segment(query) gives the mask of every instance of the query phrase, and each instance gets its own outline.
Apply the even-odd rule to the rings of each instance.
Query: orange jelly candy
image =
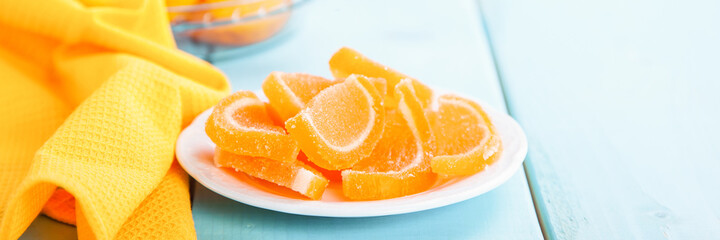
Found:
[[[468,175],[482,171],[502,154],[502,141],[495,127],[481,105],[461,97],[447,94],[438,96],[427,86],[415,79],[372,60],[349,48],[342,48],[333,55],[329,63],[335,81],[309,74],[273,72],[263,81],[262,88],[270,103],[264,103],[250,91],[240,91],[224,99],[215,107],[206,124],[206,133],[217,146],[214,160],[217,166],[231,168],[262,180],[263,184],[288,188],[312,199],[320,199],[330,181],[341,182],[344,196],[352,200],[374,200],[394,198],[419,193],[434,186],[439,176],[444,177]]]
[[[369,200],[393,198],[417,193],[428,189],[436,182],[436,175],[430,170],[430,161],[434,147],[434,137],[423,109],[413,90],[410,80],[403,80],[396,86],[395,93],[400,99],[397,109],[387,109],[385,128],[381,139],[370,156],[357,163],[349,170],[343,170],[342,175],[343,192],[348,198],[356,200]]]
[[[341,175],[341,171],[339,170],[328,170],[320,167],[316,165],[308,159],[306,155],[301,151],[299,155],[298,156],[298,160],[306,164],[310,167],[317,170],[326,178],[330,181],[333,182],[339,182],[342,180]]]
[[[336,82],[317,76],[301,73],[292,73],[272,72],[265,80],[261,86],[270,103],[277,112],[282,120],[285,121],[294,116],[303,109],[310,100],[322,90],[336,83]]]
[[[259,157],[241,156],[216,148],[214,159],[216,166],[232,168],[236,170],[247,174],[251,176],[265,180],[290,189],[310,198],[316,200],[320,199],[329,182],[321,173],[297,160],[293,161],[285,162]]]
[[[470,175],[481,171],[496,160],[502,150],[501,139],[490,119],[480,105],[468,99],[452,95],[442,95],[437,99],[438,109],[429,113],[431,124],[437,137],[438,145],[437,152],[431,162],[433,172],[445,175]]]
[[[344,82],[328,87],[312,99],[306,108],[285,123],[287,130],[310,160],[317,165],[328,170],[336,170],[348,168],[370,154],[382,135],[385,114],[382,103],[382,97],[375,88],[367,79],[350,75]]]
[[[372,60],[353,49],[347,47],[343,47],[334,54],[329,62],[331,73],[337,78],[344,78],[352,74],[360,74],[369,77],[378,78],[382,78],[387,81],[386,85],[387,89],[386,106],[393,107],[397,104],[397,100],[393,93],[396,84],[405,79],[411,79],[416,95],[419,99],[423,107],[429,106],[433,97],[433,91],[427,86],[415,79],[388,67]]]
[[[221,100],[211,114],[206,123],[206,133],[219,148],[236,154],[257,157],[264,157],[276,160],[287,161],[295,161],[299,151],[298,145],[286,132],[282,127],[275,124],[268,113],[265,104],[253,93],[249,91],[239,91]]]

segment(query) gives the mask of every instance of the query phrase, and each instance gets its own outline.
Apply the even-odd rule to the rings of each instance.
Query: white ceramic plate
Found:
[[[341,184],[330,183],[321,200],[316,201],[300,199],[290,191],[277,190],[268,183],[231,170],[215,167],[212,158],[215,145],[207,136],[204,129],[206,120],[211,112],[210,109],[199,115],[179,136],[176,147],[177,158],[185,170],[197,181],[209,189],[228,198],[253,206],[276,211],[301,215],[335,217],[362,217],[392,215],[420,211],[445,206],[469,199],[490,191],[505,182],[520,168],[527,152],[527,142],[525,134],[518,124],[509,116],[492,108],[486,104],[481,104],[494,122],[501,137],[504,149],[500,158],[493,164],[480,173],[466,177],[439,180],[431,189],[421,193],[393,199],[369,201],[351,201],[343,196]]]

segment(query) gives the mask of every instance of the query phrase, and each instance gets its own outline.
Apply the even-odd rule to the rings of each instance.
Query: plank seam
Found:
[[[488,47],[492,62],[495,69],[495,73],[498,81],[507,113],[511,116],[515,116],[511,106],[511,102],[509,101],[507,89],[501,73],[493,42],[490,36],[489,28],[487,24],[487,20],[485,17],[484,10],[482,6],[481,0],[475,0],[480,13],[479,18]],[[546,229],[548,223],[544,221],[539,207],[539,202],[540,200],[535,196],[540,194],[539,190],[536,190],[531,178],[532,173],[528,170],[527,163],[530,157],[526,157],[526,161],[523,164],[523,170],[525,173],[526,181],[528,185],[533,203],[533,205],[544,239],[551,239]]]

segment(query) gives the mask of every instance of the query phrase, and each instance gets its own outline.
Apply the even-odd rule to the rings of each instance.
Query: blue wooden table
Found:
[[[679,2],[633,0],[576,1],[568,0],[534,1],[529,0],[385,1],[380,0],[348,1],[313,0],[298,13],[291,30],[263,45],[245,49],[242,58],[219,57],[212,61],[232,79],[233,89],[260,90],[260,83],[270,71],[301,72],[330,76],[327,61],[333,52],[343,46],[352,47],[379,61],[430,84],[485,100],[499,109],[506,109],[525,129],[531,145],[524,167],[509,182],[486,194],[454,205],[416,213],[384,217],[346,219],[297,216],[255,208],[222,197],[197,184],[194,191],[193,215],[199,239],[370,239],[374,238],[417,239],[720,239],[720,47],[720,2],[695,0]],[[22,238],[52,237],[59,239],[73,239],[74,229],[40,216]]]

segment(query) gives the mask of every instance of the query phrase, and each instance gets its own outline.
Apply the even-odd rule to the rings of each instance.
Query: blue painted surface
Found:
[[[509,1],[481,0],[482,7],[511,112],[524,127],[529,137],[530,147],[526,167],[547,235],[552,239],[720,239],[720,125],[720,30],[720,1],[629,1],[623,0],[589,1],[556,0],[550,1],[517,0]]]

